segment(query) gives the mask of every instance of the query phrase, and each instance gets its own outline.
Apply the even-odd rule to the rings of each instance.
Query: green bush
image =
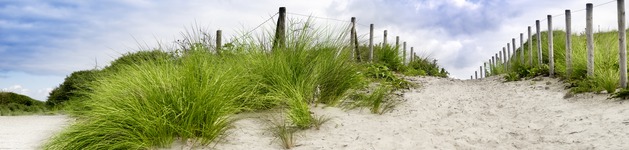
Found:
[[[0,116],[9,115],[18,115],[33,114],[42,113],[48,110],[45,106],[43,102],[35,100],[27,96],[11,92],[0,92]]]
[[[73,72],[70,76],[66,77],[63,83],[51,91],[49,96],[47,99],[46,104],[50,106],[54,106],[62,103],[71,99],[84,98],[87,94],[91,92],[91,86],[92,82],[96,81],[100,72],[99,70],[85,70]]]

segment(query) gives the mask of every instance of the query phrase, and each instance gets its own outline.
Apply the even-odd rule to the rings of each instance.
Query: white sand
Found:
[[[43,144],[55,133],[59,131],[67,125],[69,121],[68,117],[60,115],[54,116],[0,116],[0,150],[19,150],[40,149],[41,144]]]
[[[544,78],[543,81],[527,81],[503,83],[496,77],[487,79],[462,81],[450,79],[428,78],[410,78],[415,82],[423,84],[422,88],[412,90],[404,94],[405,102],[397,106],[393,112],[382,115],[370,114],[367,110],[346,112],[336,108],[314,109],[315,114],[331,116],[333,120],[325,124],[321,130],[308,130],[301,132],[296,142],[298,146],[294,148],[299,150],[322,149],[487,149],[629,149],[629,101],[621,102],[606,100],[607,95],[584,94],[567,99],[563,98],[566,92],[563,85],[555,79]],[[236,123],[236,127],[225,143],[220,143],[214,148],[221,149],[282,149],[272,136],[264,130],[264,123],[258,119],[244,119]]]
[[[498,77],[479,80],[461,80],[430,78],[408,78],[424,87],[407,91],[403,96],[405,101],[396,107],[393,112],[382,115],[370,114],[368,110],[362,111],[357,110],[345,111],[335,108],[316,108],[312,111],[318,115],[324,115],[335,118],[318,130],[311,129],[300,132],[296,140],[297,150],[325,149],[470,149],[629,149],[629,101],[618,101],[606,100],[607,94],[582,94],[566,99],[564,86],[555,79],[543,78],[543,81],[526,81],[502,83]],[[25,123],[16,123],[19,119],[8,117],[0,117],[0,149],[21,146],[27,149],[34,148],[53,131],[63,126],[66,117],[52,116],[27,116]],[[254,116],[237,121],[224,142],[203,149],[247,150],[282,149],[277,140],[267,131],[265,123]],[[188,146],[174,145],[171,149],[192,149]]]

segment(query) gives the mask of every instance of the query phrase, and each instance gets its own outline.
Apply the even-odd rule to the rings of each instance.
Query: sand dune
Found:
[[[324,115],[334,118],[319,130],[312,129],[299,132],[296,141],[296,150],[327,149],[499,149],[629,149],[629,101],[619,101],[607,100],[607,94],[580,94],[572,97],[564,98],[567,91],[557,79],[541,78],[537,81],[524,81],[503,83],[500,78],[496,77],[478,80],[461,80],[426,77],[424,78],[406,78],[413,82],[420,83],[422,87],[405,91],[402,96],[404,102],[398,105],[392,112],[381,115],[370,114],[367,110],[363,111],[357,110],[345,111],[338,108],[313,108],[313,112],[318,115]],[[0,149],[35,149],[44,140],[67,124],[67,118],[63,116],[23,116],[21,117],[0,117]],[[235,122],[235,126],[226,137],[225,141],[207,147],[192,147],[188,144],[176,144],[170,149],[283,149],[266,129],[265,121],[259,119],[261,114],[249,114],[248,117]]]

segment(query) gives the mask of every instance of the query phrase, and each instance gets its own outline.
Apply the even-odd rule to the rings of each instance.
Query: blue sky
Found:
[[[242,31],[251,29],[274,14],[280,6],[286,6],[289,13],[294,13],[346,20],[353,16],[357,17],[360,25],[376,24],[376,41],[383,30],[388,29],[390,37],[399,36],[422,55],[434,57],[450,72],[452,77],[466,79],[485,61],[490,58],[513,38],[526,31],[526,27],[532,25],[536,19],[544,19],[547,14],[557,15],[563,13],[566,8],[576,10],[584,8],[586,3],[602,4],[610,0],[555,0],[551,1],[533,0],[346,0],[322,0],[318,1],[300,0],[193,0],[184,1],[164,0],[120,0],[98,1],[54,0],[0,0],[0,90],[9,91],[25,94],[39,100],[45,100],[50,90],[62,83],[64,78],[74,71],[106,66],[111,61],[124,53],[141,49],[157,47],[157,43],[168,44],[179,38],[181,32],[196,24],[211,31],[221,29],[226,37],[235,36]],[[604,30],[615,29],[615,2],[595,8],[595,24]],[[574,14],[573,28],[579,33],[583,28],[585,11]],[[563,29],[563,17],[557,16],[554,28]],[[368,28],[359,25],[358,32],[363,35],[368,34]],[[319,24],[338,24],[343,22],[315,20]]]

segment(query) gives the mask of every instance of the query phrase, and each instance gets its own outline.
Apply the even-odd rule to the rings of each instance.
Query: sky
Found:
[[[467,79],[486,61],[514,38],[519,44],[519,34],[524,32],[526,37],[527,26],[534,26],[535,20],[542,20],[542,29],[547,30],[546,15],[553,15],[553,29],[565,29],[563,13],[565,9],[572,9],[573,27],[574,33],[581,33],[585,27],[585,11],[577,11],[584,9],[586,3],[594,3],[594,26],[602,31],[615,30],[617,26],[616,3],[609,0],[415,0],[225,0],[189,0],[185,1],[165,0],[118,0],[96,1],[58,0],[0,0],[0,90],[24,94],[39,100],[45,100],[51,90],[63,82],[64,78],[73,72],[107,66],[109,62],[125,53],[156,47],[160,44],[171,44],[176,40],[181,38],[181,33],[193,26],[198,26],[209,31],[222,30],[224,39],[230,39],[257,27],[275,14],[279,7],[286,7],[289,18],[305,18],[299,14],[329,19],[313,19],[317,25],[345,25],[349,19],[356,16],[358,25],[357,32],[364,39],[369,33],[368,24],[375,24],[375,41],[382,41],[382,30],[387,30],[391,41],[397,36],[420,55],[437,59],[439,65],[449,71],[452,78]]]

